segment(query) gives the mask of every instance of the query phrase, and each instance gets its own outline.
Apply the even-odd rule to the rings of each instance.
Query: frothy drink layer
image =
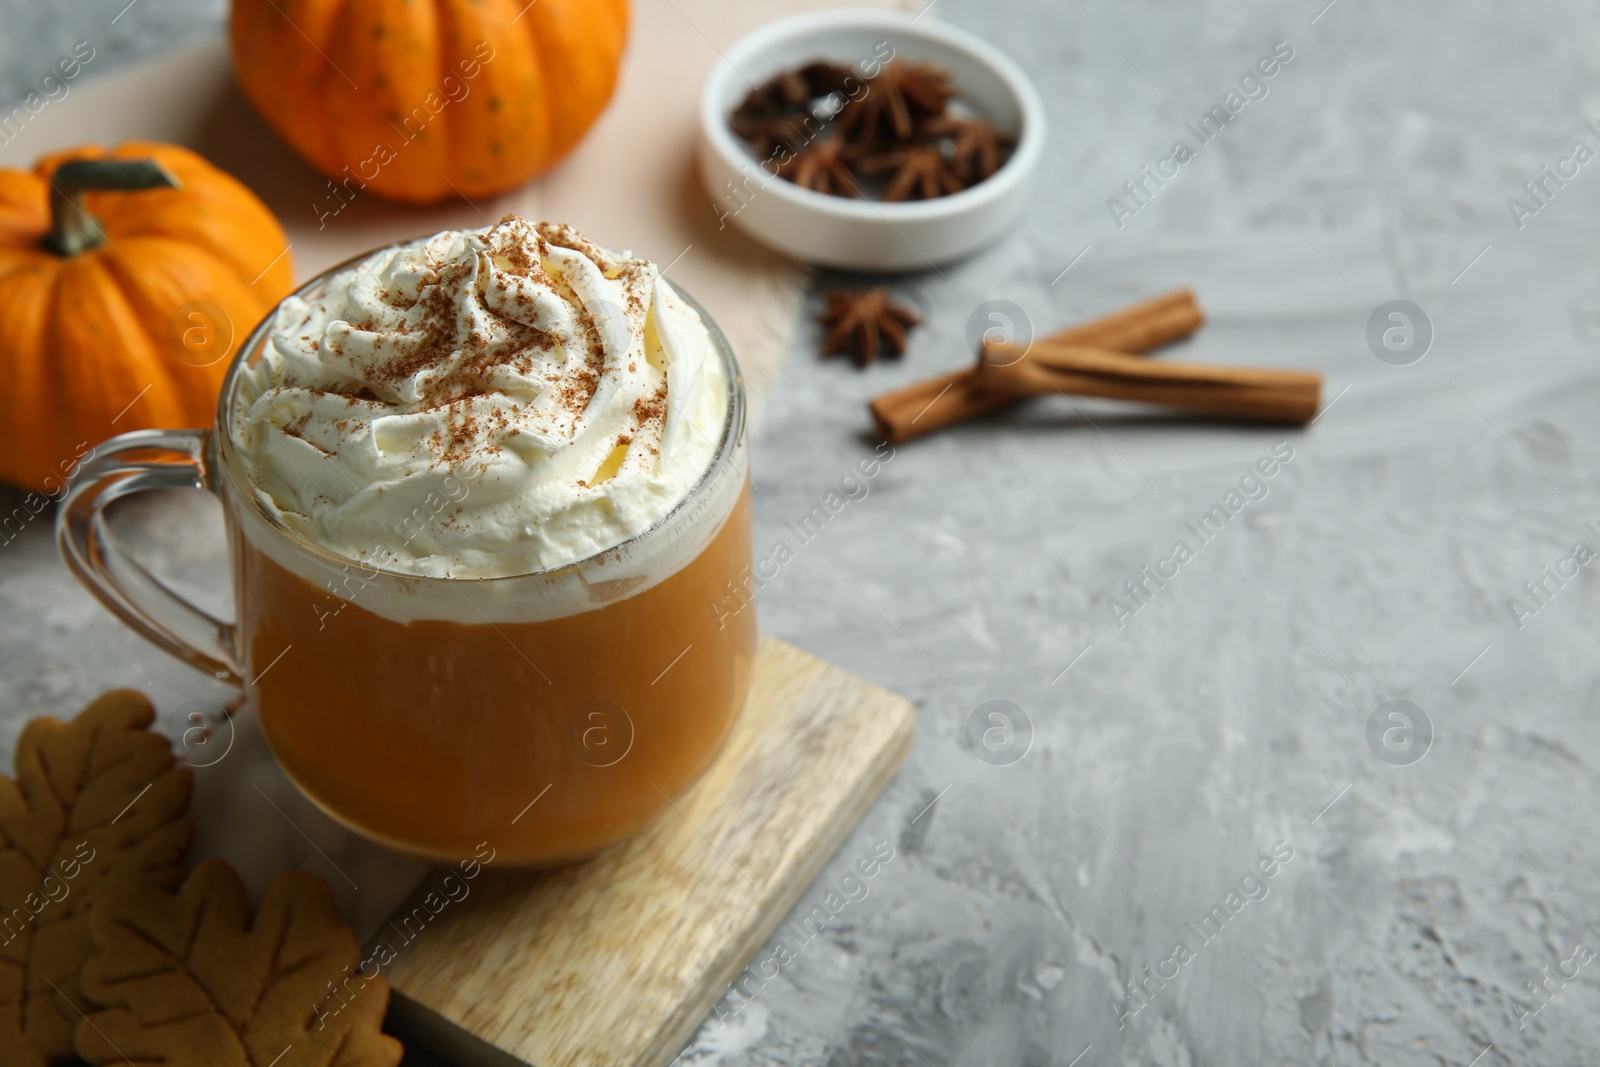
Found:
[[[718,455],[730,409],[729,369],[707,326],[649,262],[599,249],[569,228],[508,217],[487,230],[447,233],[376,253],[307,296],[290,297],[280,308],[260,357],[237,384],[232,415],[232,441],[257,501],[283,525],[363,567],[418,577],[497,578],[559,569],[629,541],[657,524],[700,484]],[[647,560],[618,557],[607,565],[613,572],[543,581],[542,605],[488,603],[487,617],[558,616],[659,581],[706,545],[730,504],[707,499],[704,522],[690,521]],[[442,617],[426,603],[369,606],[394,617]],[[330,574],[305,575],[321,586]]]

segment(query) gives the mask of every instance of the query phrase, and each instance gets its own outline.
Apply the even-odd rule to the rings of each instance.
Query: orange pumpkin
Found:
[[[628,0],[234,0],[231,21],[232,54],[239,86],[270,126],[307,161],[339,186],[334,192],[344,198],[367,189],[385,197],[419,205],[459,196],[482,197],[512,189],[556,164],[577,144],[609,102],[617,80],[629,22]]]
[[[227,357],[291,286],[293,272],[285,233],[268,209],[243,185],[186,148],[133,141],[110,151],[88,146],[45,157],[32,171],[0,168],[0,435],[0,480],[55,494],[93,445],[113,435],[134,429],[210,426]]]

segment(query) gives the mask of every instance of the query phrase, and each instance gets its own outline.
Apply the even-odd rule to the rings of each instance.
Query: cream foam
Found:
[[[306,295],[282,303],[260,356],[238,385],[232,415],[232,441],[259,502],[283,525],[359,564],[420,577],[496,578],[564,567],[634,538],[660,521],[700,483],[718,453],[728,415],[730,373],[707,326],[649,262],[597,248],[568,228],[509,217],[483,231],[449,232],[376,253]]]

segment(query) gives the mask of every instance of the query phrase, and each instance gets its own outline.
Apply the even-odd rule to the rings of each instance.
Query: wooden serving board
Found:
[[[643,835],[583,863],[537,873],[481,871],[459,903],[444,906],[387,973],[394,988],[388,1025],[399,1035],[468,1067],[661,1067],[672,1060],[741,968],[769,936],[892,776],[912,744],[916,716],[910,703],[773,638],[762,639],[748,704],[719,757],[697,785]]]

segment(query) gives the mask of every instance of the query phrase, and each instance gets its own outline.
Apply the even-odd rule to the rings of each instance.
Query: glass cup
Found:
[[[691,785],[711,762],[745,701],[757,639],[754,611],[741,594],[752,558],[744,388],[730,344],[703,309],[692,301],[728,370],[728,415],[712,465],[689,495],[652,528],[623,544],[561,568],[493,579],[419,578],[348,559],[284,526],[257,499],[230,432],[243,369],[259,359],[273,319],[270,315],[242,345],[222,387],[214,429],[124,433],[99,448],[73,479],[57,517],[57,540],[67,564],[93,595],[134,630],[188,664],[241,686],[279,764],[309,798],[351,830],[403,852],[444,864],[467,858],[488,841],[502,863],[533,867],[581,857],[636,833]],[[104,512],[110,504],[136,492],[171,487],[201,488],[221,499],[227,528],[237,622],[227,623],[184,601],[112,543]],[[310,281],[299,294],[313,300],[333,275],[367,258],[364,254]]]

